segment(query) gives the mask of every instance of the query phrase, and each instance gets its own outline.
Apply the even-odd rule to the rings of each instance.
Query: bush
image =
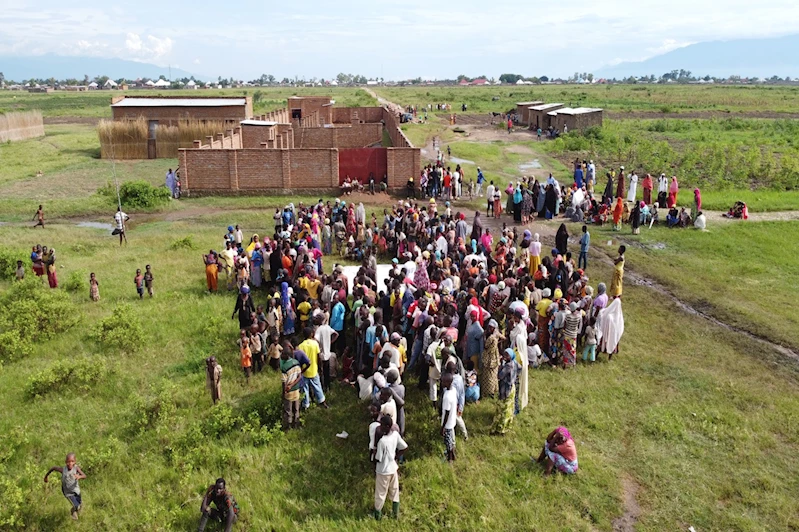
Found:
[[[76,323],[78,318],[76,310],[68,295],[62,291],[46,288],[39,279],[32,277],[18,283],[14,283],[5,295],[0,300],[0,304],[5,310],[0,316],[0,332],[16,331],[20,339],[34,342],[47,339],[70,328]]]
[[[65,289],[70,292],[78,292],[82,291],[86,289],[88,285],[87,280],[87,274],[83,271],[78,270],[71,272],[67,280],[63,285]]]
[[[29,258],[24,251],[11,249],[4,247],[0,247],[0,279],[13,280],[15,277],[17,266],[17,261],[20,260],[25,264],[29,261]]]
[[[83,449],[81,459],[81,467],[84,472],[88,474],[96,473],[101,469],[109,465],[118,459],[123,453],[125,445],[114,436],[111,436],[101,443],[90,446]]]
[[[127,181],[120,186],[120,199],[123,205],[130,207],[143,209],[154,208],[164,204],[168,203],[171,197],[170,191],[164,187],[154,187],[149,182],[138,180],[140,181]]]
[[[135,352],[144,344],[144,330],[140,320],[129,304],[121,304],[116,307],[110,316],[102,320],[91,333],[92,338],[105,346],[128,352]]]
[[[0,471],[0,500],[3,500],[2,507],[3,511],[0,514],[0,529],[7,530],[24,529],[24,522],[22,518],[22,511],[24,500],[24,495],[23,491],[16,483],[13,477],[10,477],[8,472],[3,467]]]
[[[195,244],[191,235],[175,240],[171,243],[170,248],[172,250],[179,250],[184,249],[193,250],[197,247]]]
[[[145,432],[146,430],[155,429],[158,433],[163,427],[166,430],[172,430],[172,418],[176,411],[175,401],[174,386],[167,381],[166,385],[159,391],[155,397],[148,399],[138,396],[133,399],[132,418],[130,426],[133,431],[138,434]]]
[[[12,362],[19,360],[28,356],[32,353],[33,347],[32,343],[20,337],[19,331],[15,330],[8,330],[0,334],[0,362]]]
[[[57,361],[46,369],[32,376],[29,380],[25,388],[26,395],[31,398],[40,397],[46,394],[56,392],[66,388],[83,392],[88,392],[97,381],[107,375],[109,371],[105,361],[101,359],[94,359],[83,358]]]

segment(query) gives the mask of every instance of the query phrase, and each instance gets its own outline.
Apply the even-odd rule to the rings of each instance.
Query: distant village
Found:
[[[725,78],[695,76],[689,71],[679,69],[659,75],[633,76],[621,79],[598,78],[591,73],[577,73],[566,78],[551,78],[547,76],[527,77],[517,74],[503,74],[498,78],[483,76],[471,78],[463,74],[454,79],[426,80],[419,78],[397,81],[342,73],[331,79],[318,78],[304,79],[295,77],[279,80],[274,76],[265,74],[254,80],[246,81],[219,77],[215,80],[202,80],[192,77],[170,80],[163,75],[156,79],[147,78],[127,79],[112,79],[107,76],[98,76],[91,79],[87,75],[81,80],[75,79],[57,80],[53,78],[14,81],[5,79],[0,71],[0,88],[7,90],[27,91],[33,93],[45,93],[57,91],[75,92],[101,90],[111,91],[140,89],[175,90],[202,90],[251,87],[270,87],[405,86],[450,86],[549,85],[576,84],[580,85],[609,84],[698,84],[751,85],[765,84],[778,85],[799,85],[799,78],[773,76],[769,78],[745,77],[734,75]]]

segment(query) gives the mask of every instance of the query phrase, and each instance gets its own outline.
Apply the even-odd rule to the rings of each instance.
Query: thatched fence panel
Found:
[[[23,140],[45,136],[42,113],[37,110],[23,112],[12,112],[5,114],[0,114],[0,142],[15,141]]]

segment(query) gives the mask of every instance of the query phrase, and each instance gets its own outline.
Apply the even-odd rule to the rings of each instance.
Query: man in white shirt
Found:
[[[489,213],[493,213],[493,203],[495,188],[492,180],[486,189],[487,206],[486,215],[489,216]]]
[[[124,240],[127,245],[127,240],[125,232],[125,222],[129,220],[129,217],[122,211],[120,206],[114,216],[116,226],[115,233],[119,235],[120,246],[121,246],[124,238]]]
[[[448,244],[446,239],[442,233],[439,233],[436,242],[436,250],[440,252],[442,260],[447,254],[448,252]]]
[[[238,224],[235,227],[235,231],[234,236],[236,247],[241,247],[243,240],[243,234]]]
[[[457,392],[453,385],[453,376],[449,373],[444,373],[441,378],[442,387],[444,391],[442,397],[442,412],[441,433],[443,437],[446,449],[447,460],[451,462],[455,460],[455,433],[454,429],[457,422],[457,413],[458,409],[457,402]]]
[[[320,346],[320,357],[322,361],[321,384],[324,392],[329,390],[331,379],[331,366],[336,367],[336,355],[331,350],[331,346],[340,335],[328,325],[324,323],[325,319],[324,315],[320,314],[314,318],[314,322],[316,329],[314,336]]]
[[[376,469],[374,518],[379,521],[382,516],[382,509],[387,498],[391,496],[392,504],[392,511],[396,519],[399,515],[399,492],[397,456],[401,456],[408,446],[397,431],[392,431],[392,421],[389,416],[385,415],[380,418],[380,430],[383,435],[378,442],[375,454]]]

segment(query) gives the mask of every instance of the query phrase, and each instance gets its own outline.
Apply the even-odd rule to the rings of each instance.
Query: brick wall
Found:
[[[218,194],[244,194],[260,192],[290,192],[294,190],[326,190],[338,188],[338,149],[283,149],[279,150],[253,149],[232,150],[203,148],[199,149],[181,149],[179,155],[182,184],[187,195]]]
[[[303,118],[317,112],[319,117],[318,119],[320,124],[328,124],[332,123],[332,105],[329,105],[332,98],[329,96],[321,96],[319,97],[289,97],[287,105],[289,113],[289,117],[291,117],[291,111],[295,109],[300,109]]]
[[[347,127],[302,128],[294,130],[294,147],[299,148],[337,148],[341,149],[366,147],[382,141],[382,123],[372,123],[362,124],[358,123]]]
[[[379,123],[383,118],[383,111],[382,107],[334,107],[332,110],[332,120],[334,124],[347,124],[351,123],[353,119],[357,118],[360,122],[371,123]]]
[[[409,178],[413,176],[418,185],[418,174],[421,168],[421,155],[419,148],[387,148],[387,164],[388,186],[391,189],[404,189]]]
[[[391,139],[393,148],[405,148],[407,147],[412,148],[413,146],[399,127],[400,125],[397,116],[386,108],[382,108],[383,121]]]

